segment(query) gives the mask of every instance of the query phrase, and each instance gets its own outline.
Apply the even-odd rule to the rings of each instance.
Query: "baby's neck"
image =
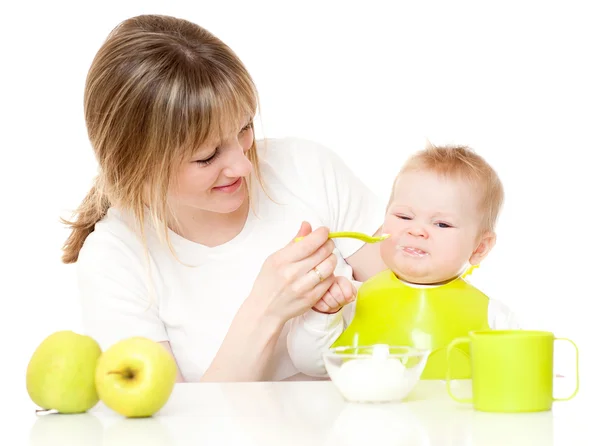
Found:
[[[460,275],[455,276],[442,281],[430,283],[422,283],[410,281],[403,278],[397,274],[395,274],[396,278],[405,284],[417,288],[425,288],[436,287],[444,285],[453,281],[460,277]]]

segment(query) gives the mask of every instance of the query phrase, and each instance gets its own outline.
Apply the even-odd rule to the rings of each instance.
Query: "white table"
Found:
[[[155,417],[144,419],[126,419],[113,412],[100,403],[86,415],[28,415],[31,419],[29,446],[113,446],[246,445],[338,445],[342,446],[417,445],[444,446],[448,445],[529,446],[600,444],[597,437],[584,439],[578,434],[592,422],[585,405],[589,403],[581,394],[569,402],[555,403],[552,411],[529,414],[492,414],[476,412],[470,406],[456,403],[447,396],[443,382],[421,381],[406,402],[391,404],[362,404],[346,403],[330,381],[290,382],[206,384],[177,384],[169,401]],[[470,381],[456,382],[456,392],[465,395],[470,393]],[[5,438],[0,432],[0,445],[16,444]]]

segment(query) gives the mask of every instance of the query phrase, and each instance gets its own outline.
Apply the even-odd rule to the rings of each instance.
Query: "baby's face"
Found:
[[[385,217],[383,232],[392,235],[381,244],[381,254],[388,267],[400,278],[408,282],[423,284],[433,284],[453,278],[460,274],[468,262],[478,263],[481,259],[477,250],[483,250],[479,233],[481,215],[477,208],[478,192],[465,181],[444,178],[434,172],[424,171],[404,172],[398,179],[391,202]]]

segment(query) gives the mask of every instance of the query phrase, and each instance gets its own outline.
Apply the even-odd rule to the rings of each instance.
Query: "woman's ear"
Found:
[[[493,231],[489,231],[484,233],[481,237],[478,245],[474,251],[469,259],[470,265],[475,265],[481,263],[495,245],[496,241],[496,235]]]

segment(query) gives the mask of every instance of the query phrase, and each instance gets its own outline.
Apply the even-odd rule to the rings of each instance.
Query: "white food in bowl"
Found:
[[[389,355],[389,349],[387,345],[374,345],[372,349],[372,355],[357,355],[357,358],[352,358],[352,355],[338,355],[345,360],[336,358],[335,354],[325,361],[330,377],[346,400],[354,402],[384,402],[399,401],[406,397],[418,381],[424,367],[427,355],[423,354],[423,359],[421,364],[408,368],[401,361],[402,356]],[[334,357],[335,361],[330,360]]]

